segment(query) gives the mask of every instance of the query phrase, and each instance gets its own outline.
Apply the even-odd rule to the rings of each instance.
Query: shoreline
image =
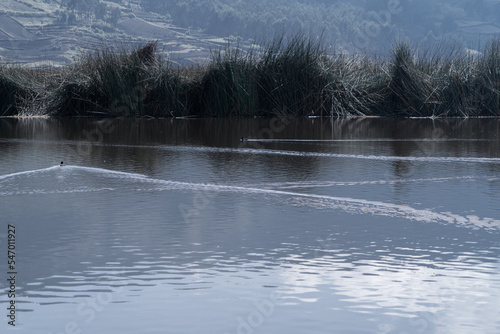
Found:
[[[310,116],[296,117],[292,116],[283,116],[282,118],[297,119],[319,119],[323,120],[332,119],[369,119],[414,120],[437,120],[458,119],[462,120],[473,119],[500,119],[500,116],[471,116],[467,117],[453,116],[439,117],[427,116],[417,117],[410,116],[406,117],[390,116],[376,116],[376,115],[340,117],[334,116]],[[44,115],[11,115],[7,116],[0,116],[0,119],[97,119],[95,120],[104,119],[125,119],[123,118],[131,119],[128,117],[118,116],[114,117],[106,116],[67,116],[63,117]],[[241,117],[238,116],[234,117],[184,116],[174,117],[153,117],[145,115],[145,116],[131,117],[133,119],[148,119],[153,120],[168,119],[191,120],[202,120],[218,118],[231,119],[241,119],[256,118],[263,119],[280,118],[275,116]]]

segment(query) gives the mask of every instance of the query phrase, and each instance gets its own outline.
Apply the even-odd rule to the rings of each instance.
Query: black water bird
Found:
[[[60,163],[60,166],[64,166],[64,164],[62,160]]]

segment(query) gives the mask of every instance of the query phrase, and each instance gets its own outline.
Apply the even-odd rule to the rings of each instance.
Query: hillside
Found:
[[[100,18],[86,10],[70,9],[60,1],[36,1],[6,0],[0,6],[0,61],[10,63],[28,63],[34,65],[50,64],[54,65],[72,62],[85,52],[107,45],[128,46],[141,45],[151,41],[158,41],[159,50],[172,61],[182,64],[192,64],[205,61],[214,49],[219,49],[231,42],[237,42],[235,38],[220,38],[206,34],[201,31],[174,25],[168,17],[143,11],[138,3],[123,1],[119,4],[109,1],[99,1],[95,2],[105,6],[104,13]]]
[[[346,52],[363,52],[383,54],[393,45],[396,39],[408,38],[417,48],[449,43],[465,48],[479,49],[484,41],[500,33],[500,0],[437,0],[350,0],[169,0],[3,0],[0,6],[0,56],[2,62],[39,64],[45,62],[55,64],[71,62],[84,51],[111,43],[120,45],[141,44],[154,40],[158,41],[160,50],[176,63],[191,64],[206,60],[210,55],[210,50],[224,47],[229,41],[245,48],[255,41],[267,41],[277,34],[293,34],[299,32],[321,37],[325,45]]]

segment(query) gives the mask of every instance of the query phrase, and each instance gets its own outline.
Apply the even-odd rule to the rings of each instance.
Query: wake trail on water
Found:
[[[357,159],[387,161],[405,161],[428,162],[456,162],[479,163],[500,163],[500,158],[472,157],[438,157],[416,156],[391,156],[375,155],[353,154],[328,153],[320,152],[311,152],[295,151],[281,150],[263,149],[241,148],[224,148],[208,147],[186,146],[168,146],[162,145],[160,146],[143,146],[145,147],[154,148],[177,152],[192,152],[215,153],[228,153],[241,154],[264,155],[289,156],[296,157],[311,157],[332,158]]]
[[[179,146],[157,145],[153,146],[119,145],[110,145],[118,147],[135,147],[166,150],[174,152],[190,152],[213,153],[249,154],[256,155],[270,155],[281,156],[304,157],[338,158],[347,159],[361,159],[368,160],[391,161],[405,161],[428,162],[455,162],[478,163],[500,163],[500,158],[472,157],[438,157],[416,156],[393,156],[375,155],[353,154],[314,152],[293,151],[283,150],[240,148],[224,148],[210,147],[188,146]]]
[[[489,139],[485,139],[451,138],[435,138],[437,139],[429,138],[400,139],[386,138],[362,139],[270,139],[248,138],[244,141],[253,142],[274,142],[278,143],[283,142],[285,143],[290,142],[294,143],[309,142],[327,143],[344,142],[471,142],[469,141],[476,142],[492,141]]]
[[[114,191],[114,188],[88,188],[84,189],[79,189],[57,190],[50,190],[38,189],[34,189],[27,191],[8,191],[0,192],[0,197],[5,196],[28,195],[42,195],[59,194],[63,194],[86,193],[95,192],[110,191]]]
[[[376,180],[354,181],[309,181],[283,182],[254,184],[253,186],[260,186],[266,188],[292,189],[301,188],[316,188],[323,187],[346,186],[380,185],[392,185],[406,183],[424,183],[428,182],[435,183],[440,183],[450,181],[474,181],[480,179],[494,180],[490,177],[462,176],[456,176],[454,177],[428,178],[408,179],[386,179]]]
[[[72,166],[68,165],[62,166],[57,165],[51,167],[33,170],[11,173],[0,176],[0,196],[37,195],[62,194],[80,193],[110,191],[116,190],[119,185],[119,183],[114,187],[104,187],[100,186],[98,180],[94,180],[93,185],[87,184],[85,176],[75,174],[74,172],[89,172],[120,181],[124,179],[134,180],[147,179],[145,175],[110,170],[99,168]]]
[[[141,192],[148,191],[155,191],[184,190],[199,192],[229,192],[247,194],[258,194],[275,196],[281,199],[287,196],[293,204],[321,209],[335,209],[354,213],[396,217],[425,222],[436,222],[459,225],[478,229],[495,230],[500,229],[500,220],[489,218],[481,218],[473,215],[463,216],[447,212],[436,212],[426,209],[418,209],[405,205],[370,200],[314,194],[309,194],[285,190],[229,185],[207,184],[155,179],[142,174],[117,171],[101,168],[73,166],[56,166],[42,169],[13,173],[0,176],[0,187],[4,188],[6,180],[10,180],[23,176],[37,176],[50,173],[65,174],[71,181],[71,173],[87,172],[114,179],[119,179],[118,186],[122,184],[123,179],[131,182],[133,186],[132,190]],[[23,191],[14,191],[0,192],[0,196],[27,194],[41,195],[59,193],[80,193],[102,191],[115,191],[119,189],[112,187],[99,187],[95,188],[79,185],[67,189],[27,189]],[[81,180],[88,180],[89,176],[85,175]]]
[[[280,195],[290,197],[295,199],[295,203],[305,206],[326,209],[338,209],[349,212],[396,217],[425,222],[440,222],[490,230],[496,230],[500,229],[500,220],[496,220],[491,218],[482,218],[472,215],[462,216],[448,212],[435,212],[425,209],[416,209],[409,206],[390,203],[345,197],[338,197],[326,195],[308,194],[288,191],[245,187],[189,183],[159,180],[155,180],[170,186],[167,190],[175,188],[178,189],[189,189],[199,191],[220,191],[238,192],[250,194]]]
[[[4,179],[14,178],[19,176],[28,175],[33,175],[38,173],[42,173],[48,171],[54,170],[61,166],[52,166],[54,167],[50,167],[41,169],[26,171],[17,172],[3,175],[0,175],[0,180],[6,180]]]
[[[350,154],[319,152],[310,152],[286,150],[263,149],[257,148],[236,148],[189,146],[159,145],[140,145],[118,144],[108,144],[97,142],[92,142],[82,141],[80,142],[70,141],[63,142],[56,142],[56,144],[75,145],[77,146],[83,143],[90,147],[107,147],[138,148],[162,150],[173,152],[189,152],[212,153],[246,154],[255,155],[267,155],[299,157],[315,157],[345,159],[357,159],[379,161],[402,161],[425,162],[447,163],[451,162],[476,163],[500,163],[500,158],[482,157],[465,157],[431,156],[391,156],[367,154]],[[413,140],[397,139],[393,141],[484,141],[481,139],[427,139]],[[376,140],[353,139],[348,141],[378,141]]]
[[[130,173],[111,170],[101,168],[87,167],[74,166],[68,165],[61,166],[57,165],[51,167],[33,170],[17,172],[3,175],[0,175],[0,181],[13,178],[20,176],[33,176],[37,174],[45,173],[46,172],[60,170],[58,171],[78,170],[82,170],[95,172],[108,174],[114,176],[142,178],[147,178],[147,176],[140,174]]]
[[[480,163],[500,163],[500,158],[490,158],[468,157],[435,157],[413,156],[390,156],[374,155],[352,154],[329,153],[317,152],[309,152],[291,151],[277,150],[255,149],[226,149],[215,149],[214,152],[224,152],[248,154],[278,155],[283,156],[308,157],[334,158],[353,159],[388,161],[405,161],[428,162],[457,162]],[[192,148],[193,151],[204,151],[204,148],[200,148]]]

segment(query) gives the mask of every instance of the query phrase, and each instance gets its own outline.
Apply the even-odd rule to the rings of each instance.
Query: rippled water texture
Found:
[[[285,120],[271,119],[227,120],[96,120],[0,119],[0,248],[7,249],[7,224],[16,225],[17,283],[17,333],[457,333],[500,333],[500,121],[494,119],[472,120]],[[13,328],[7,324],[8,281],[0,280],[0,314],[2,333]],[[7,255],[5,251],[0,263],[4,277],[7,273]]]

